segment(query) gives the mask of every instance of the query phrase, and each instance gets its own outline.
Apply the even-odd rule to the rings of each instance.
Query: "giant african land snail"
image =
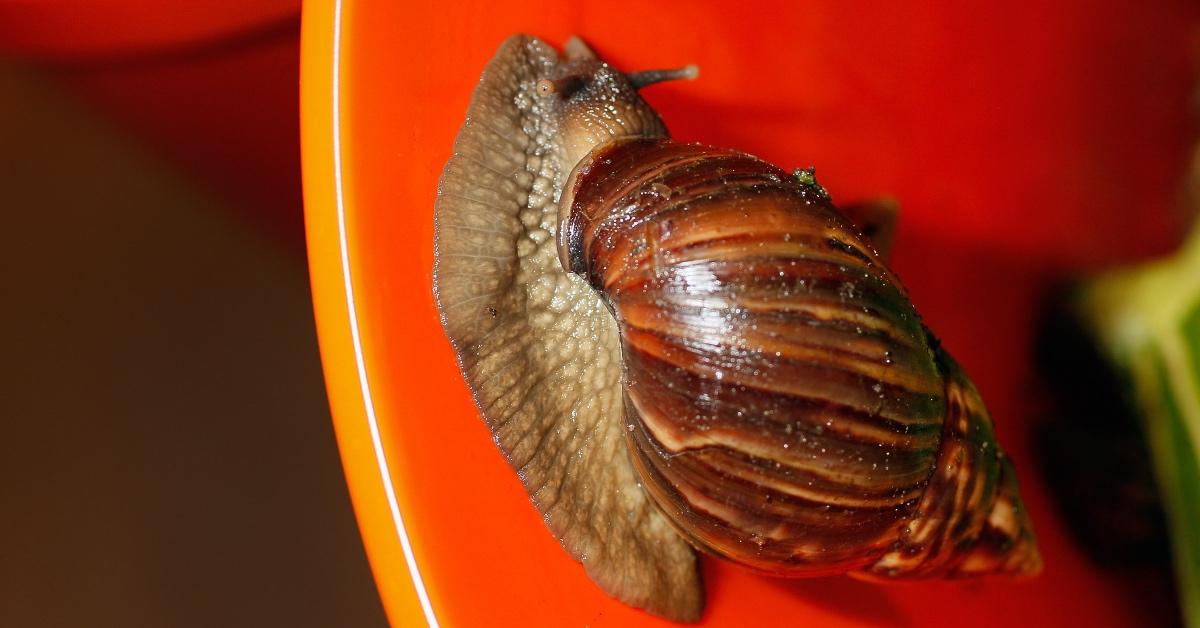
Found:
[[[671,141],[659,116],[638,96],[637,89],[658,80],[694,75],[694,69],[624,75],[601,61],[577,38],[566,43],[565,59],[536,37],[514,36],[504,43],[484,72],[440,183],[437,205],[435,291],[444,322],[476,404],[551,530],[601,587],[628,603],[677,620],[695,620],[704,607],[693,546],[772,575],[844,574],[882,579],[1036,572],[1041,563],[1011,465],[998,448],[986,410],[972,384],[923,325],[900,284],[866,236],[872,216],[838,211],[807,170],[790,173],[741,152]]]

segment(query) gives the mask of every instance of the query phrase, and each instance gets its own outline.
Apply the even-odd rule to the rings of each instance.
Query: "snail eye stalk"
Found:
[[[597,55],[582,39],[577,36],[570,36],[565,43],[563,51],[568,61],[588,60],[597,59]]]
[[[635,89],[639,90],[645,87],[656,83],[673,80],[695,80],[699,75],[699,67],[693,63],[680,68],[661,70],[649,70],[636,72],[628,74],[627,78]]]

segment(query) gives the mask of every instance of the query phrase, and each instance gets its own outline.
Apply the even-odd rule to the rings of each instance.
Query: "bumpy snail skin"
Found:
[[[623,119],[605,117],[604,112],[564,111],[559,100],[538,95],[538,80],[563,76],[573,65],[597,63],[577,46],[575,58],[563,60],[541,40],[517,35],[505,42],[483,73],[439,185],[435,217],[435,295],[442,319],[478,408],[551,531],[605,591],[627,603],[683,622],[698,619],[704,605],[696,556],[642,489],[625,447],[619,339],[615,323],[598,295],[580,278],[561,269],[554,237],[558,223],[556,199],[570,169],[559,166],[567,149],[561,129],[568,125],[593,132],[597,143],[625,128]],[[652,111],[635,119],[658,122]],[[575,151],[591,149],[577,139]]]
[[[783,576],[843,573],[878,579],[1034,572],[1041,565],[1010,465],[995,442],[990,420],[972,384],[922,324],[902,287],[863,232],[885,243],[892,204],[858,206],[843,216],[807,171],[789,173],[741,152],[670,141],[662,122],[635,92],[641,84],[695,73],[689,70],[623,75],[595,58],[577,39],[568,44],[565,60],[538,39],[518,35],[505,43],[485,71],[438,188],[435,291],[444,324],[481,413],[552,531],[602,588],[625,602],[682,622],[698,619],[704,601],[692,545],[762,572]]]

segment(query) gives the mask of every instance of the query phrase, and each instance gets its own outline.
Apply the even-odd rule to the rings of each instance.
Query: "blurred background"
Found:
[[[0,626],[378,626],[386,624],[360,541],[339,461],[320,369],[304,253],[298,130],[299,1],[157,3],[107,0],[103,2],[0,2],[0,273],[4,287],[0,313]]]
[[[174,3],[0,0],[0,279],[0,426],[0,626],[375,626],[386,624],[351,509],[326,401],[314,328],[304,248],[298,113],[300,2],[285,0]],[[1194,129],[1186,96],[1200,48],[1196,38],[1156,48],[1178,51],[1176,58],[1127,56],[1143,48],[1113,46],[1079,59],[1109,59],[1112,68],[1077,80],[1094,90],[1095,118],[1073,120],[1067,131],[1092,137],[1097,173],[1131,154],[1130,181],[1152,183],[1132,215],[1095,217],[1106,227],[1071,252],[1027,255],[1007,266],[949,268],[946,272],[982,276],[981,284],[1009,282],[1014,265],[1028,276],[1076,275],[1168,254],[1182,241],[1193,210],[1181,197]],[[1146,446],[1127,414],[1113,412],[1103,432],[1067,421],[1072,411],[1046,399],[1042,465],[1077,542],[1100,570],[1114,570],[1157,623],[1176,621],[1169,551]],[[1094,405],[1083,416],[1098,417],[1119,403],[1093,398],[1097,380],[1056,381],[1094,341],[1083,339],[1080,347],[1038,349],[1048,383]],[[1150,26],[1172,24],[1176,14],[1198,15],[1178,1],[1148,7],[1127,34],[1107,19],[1087,41],[1130,41],[1157,35]],[[905,278],[937,310],[953,313],[958,295],[938,295],[934,276],[915,272]],[[1134,128],[1109,136],[1102,127],[1126,111],[1147,112],[1155,120],[1124,120]],[[1117,483],[1125,509],[1100,508],[1115,492],[1088,490]],[[1000,303],[997,309],[1023,327],[1034,314]],[[918,267],[921,246],[898,250],[900,263]],[[937,230],[928,224],[904,237],[919,245]],[[1045,324],[1078,328],[1074,310]],[[1096,189],[1097,207],[1121,206]],[[1122,243],[1110,237],[1127,226],[1130,236]],[[1131,91],[1152,84],[1150,100]],[[1058,103],[1068,117],[1078,102]],[[968,242],[955,260],[974,256]],[[1092,211],[1084,202],[1071,215]],[[1093,199],[1087,190],[1070,198]]]

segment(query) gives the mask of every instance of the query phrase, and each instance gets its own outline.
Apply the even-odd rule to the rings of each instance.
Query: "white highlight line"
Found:
[[[340,122],[340,54],[342,1],[336,0],[334,10],[333,72],[332,105],[335,190],[339,243],[349,322],[361,391],[378,468],[394,524],[413,583],[428,625],[432,628],[439,626],[416,562],[391,479],[389,467],[383,446],[368,380],[356,312],[348,250],[342,170]]]

